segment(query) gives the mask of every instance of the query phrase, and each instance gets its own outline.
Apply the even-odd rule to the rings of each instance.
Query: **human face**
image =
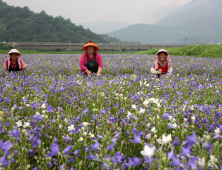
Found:
[[[16,61],[17,59],[18,53],[12,53],[10,54],[12,61]]]
[[[89,46],[87,47],[87,51],[89,54],[93,54],[94,52],[94,47],[93,46]]]
[[[159,53],[159,60],[161,61],[165,61],[167,56],[165,52],[161,52],[163,53]]]

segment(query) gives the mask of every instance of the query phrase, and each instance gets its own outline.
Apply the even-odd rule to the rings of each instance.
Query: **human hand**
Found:
[[[86,71],[87,76],[88,75],[92,75],[91,71],[87,70]]]

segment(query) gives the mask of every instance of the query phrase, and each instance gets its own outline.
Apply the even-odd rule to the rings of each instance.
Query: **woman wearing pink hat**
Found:
[[[94,72],[97,76],[100,75],[103,67],[103,63],[101,55],[98,53],[95,52],[99,50],[99,48],[93,41],[89,41],[83,46],[82,50],[87,52],[83,53],[80,59],[79,65],[81,69],[81,73],[84,73],[86,75],[92,75]]]
[[[169,73],[171,74],[173,70],[172,65],[170,58],[170,56],[166,50],[164,49],[162,49],[158,51],[156,56],[155,61],[153,64],[152,68],[151,69],[151,73],[154,74],[158,75],[159,79],[160,78],[162,74],[163,75]]]
[[[19,51],[15,49],[11,49],[13,50],[9,50],[11,51],[9,52],[7,57],[9,57],[5,60],[4,67],[5,69],[10,72],[13,71],[20,71],[26,68],[26,66],[24,62],[21,58],[21,55]]]

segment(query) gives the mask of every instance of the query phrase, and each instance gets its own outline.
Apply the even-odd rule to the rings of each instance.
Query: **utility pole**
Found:
[[[69,50],[71,53],[71,40],[70,43],[70,50]]]
[[[188,38],[187,37],[183,37],[185,40],[185,45],[187,45],[187,40]]]

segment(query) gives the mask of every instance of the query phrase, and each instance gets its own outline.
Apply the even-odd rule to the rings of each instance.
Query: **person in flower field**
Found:
[[[171,74],[173,70],[172,65],[170,58],[170,56],[166,50],[164,49],[160,49],[157,53],[156,57],[151,69],[151,73],[154,74],[158,75],[158,76],[160,79],[162,74],[163,75],[169,73]]]
[[[97,76],[101,74],[103,66],[103,63],[102,58],[100,54],[96,52],[97,50],[98,52],[99,48],[93,41],[89,41],[83,46],[82,50],[87,52],[82,54],[79,64],[81,69],[81,73],[85,73],[83,74],[88,75],[96,74]]]
[[[13,50],[10,50],[7,56],[7,59],[5,60],[4,67],[7,71],[11,72],[12,71],[20,71],[25,69],[26,67],[25,63],[24,62],[21,58],[21,55],[19,51],[15,49],[11,49]]]

